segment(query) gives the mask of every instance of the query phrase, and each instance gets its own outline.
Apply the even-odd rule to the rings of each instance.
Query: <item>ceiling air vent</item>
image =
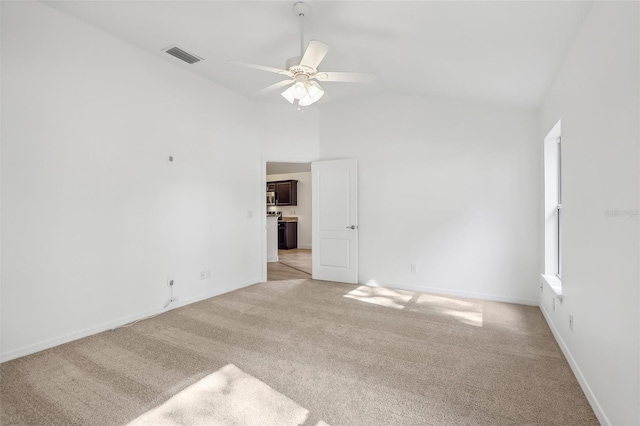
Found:
[[[202,58],[198,57],[187,52],[183,50],[176,46],[169,48],[165,49],[165,52],[189,64],[193,64],[203,60]]]

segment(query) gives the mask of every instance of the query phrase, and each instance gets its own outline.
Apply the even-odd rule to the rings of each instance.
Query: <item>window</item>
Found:
[[[562,269],[562,256],[561,219],[562,197],[562,177],[561,170],[562,172],[561,163],[561,136],[558,136],[557,140],[557,200],[556,213],[557,243],[557,249],[556,264],[557,276],[561,279]]]
[[[561,137],[561,122],[558,122],[549,133],[544,141],[544,243],[544,266],[543,277],[557,294],[561,296],[562,256],[562,196]]]

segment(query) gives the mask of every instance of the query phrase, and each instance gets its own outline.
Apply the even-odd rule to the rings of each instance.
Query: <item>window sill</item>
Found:
[[[562,284],[561,280],[558,276],[541,274],[541,277],[544,283],[546,283],[549,288],[553,291],[555,295],[559,300],[563,300]]]

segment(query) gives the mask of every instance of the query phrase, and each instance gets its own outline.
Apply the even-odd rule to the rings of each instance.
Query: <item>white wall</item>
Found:
[[[261,278],[264,199],[262,157],[302,159],[358,157],[360,186],[360,281],[525,302],[536,301],[538,288],[542,170],[542,138],[559,118],[563,120],[564,202],[564,304],[553,313],[549,296],[543,293],[543,310],[602,421],[617,424],[640,424],[639,405],[638,217],[605,217],[604,210],[638,209],[638,3],[595,3],[542,109],[540,126],[536,128],[535,113],[405,96],[383,96],[324,108],[319,126],[315,108],[298,115],[292,108],[254,103],[36,2],[2,2],[2,142],[1,359],[8,359],[161,310],[169,294],[164,280],[170,276],[176,279],[175,293],[183,303],[256,282]],[[212,279],[199,281],[200,270],[212,270]],[[568,314],[575,316],[575,331],[568,331]],[[172,167],[164,162],[170,153],[177,159]],[[410,263],[417,264],[417,274],[410,273]]]
[[[268,210],[278,211],[282,211],[284,216],[294,216],[298,217],[298,248],[311,249],[312,243],[312,189],[311,172],[306,172],[302,173],[294,173],[267,175],[267,181],[288,180],[298,180],[297,189],[298,187],[298,199],[297,206],[270,206]]]
[[[639,92],[638,39],[639,6],[637,2],[594,2],[558,74],[541,111],[541,125],[538,146],[542,153],[542,137],[562,118],[562,164],[563,206],[562,210],[563,266],[562,287],[565,298],[562,305],[557,304],[553,312],[552,295],[545,291],[542,296],[541,306],[601,422],[619,425],[640,424],[639,317],[639,233],[637,210],[639,206]],[[607,210],[617,210],[622,212],[631,211],[631,215],[607,216]],[[569,315],[574,315],[574,331],[569,331]]]
[[[318,157],[317,115],[312,110],[302,115],[285,106],[257,104],[86,25],[39,2],[2,2],[2,335],[0,356],[5,360],[110,327],[161,310],[169,295],[166,278],[175,278],[175,294],[182,304],[260,281],[263,267],[264,209],[264,173],[261,162],[264,154]],[[198,279],[202,270],[211,270],[211,280]],[[172,167],[164,161],[168,154],[176,156]]]
[[[538,230],[539,194],[542,176],[536,145],[537,123],[535,112],[462,104],[450,101],[406,96],[387,95],[325,108],[321,111],[321,159],[354,157],[358,159],[359,185],[359,281],[411,289],[463,295],[524,303],[537,304],[539,234]],[[416,273],[411,273],[411,263],[416,264]]]

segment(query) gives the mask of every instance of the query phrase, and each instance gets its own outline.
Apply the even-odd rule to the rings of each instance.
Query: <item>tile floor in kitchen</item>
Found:
[[[290,250],[278,250],[279,262],[267,262],[267,279],[270,281],[276,281],[294,279],[302,279],[311,278],[312,264],[311,249],[292,249]]]

